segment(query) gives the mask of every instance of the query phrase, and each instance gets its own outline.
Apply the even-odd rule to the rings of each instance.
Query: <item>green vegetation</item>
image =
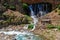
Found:
[[[60,29],[60,25],[58,25],[56,26],[59,31]]]
[[[34,25],[35,24],[29,24],[28,27],[28,29],[33,29]]]
[[[9,4],[7,2],[3,4],[7,9],[9,6]]]
[[[60,5],[58,5],[58,9],[60,10]]]
[[[32,18],[30,16],[26,15],[25,16],[28,20],[32,20]]]
[[[13,10],[16,10],[16,6],[15,5],[11,5],[10,3],[10,5],[6,2],[3,4],[5,8]]]
[[[56,28],[55,26],[51,24],[47,24],[47,28],[49,29]]]
[[[25,3],[22,4],[24,5],[22,5],[24,9],[27,9],[28,7],[29,6]]]
[[[58,28],[56,29],[60,30],[60,25],[57,25],[55,26],[51,24],[48,24],[47,27],[49,29]]]
[[[59,13],[57,14],[60,15],[60,5],[58,5],[56,10],[54,11]]]
[[[9,5],[9,9],[14,10],[16,10],[16,6],[12,5]]]

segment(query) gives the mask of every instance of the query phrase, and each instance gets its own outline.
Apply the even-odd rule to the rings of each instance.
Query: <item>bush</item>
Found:
[[[28,27],[28,29],[33,29],[34,25],[35,24],[29,24]]]
[[[47,24],[47,28],[49,29],[56,28],[55,26],[51,24]]]

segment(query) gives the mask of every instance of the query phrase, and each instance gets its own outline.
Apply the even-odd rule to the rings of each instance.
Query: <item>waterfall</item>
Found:
[[[42,12],[43,8],[43,5],[42,4],[38,4],[38,6],[39,12],[38,12],[40,16],[43,16],[43,10]]]
[[[32,7],[34,6],[30,5],[29,8],[31,12],[30,15],[31,13],[31,17],[33,20],[34,28],[30,31],[33,31],[35,28],[36,24],[38,21],[38,20],[34,12]]]
[[[32,5],[29,6],[31,13],[31,19],[32,17],[35,25],[38,21],[36,16],[32,8]]]
[[[47,6],[46,5],[48,4],[38,4],[38,6],[37,6],[39,10],[39,12],[38,12],[40,16],[41,16],[45,15],[48,11],[47,10]],[[46,7],[46,8],[45,9],[45,7]]]
[[[33,23],[31,24],[34,24],[34,28],[30,31],[33,31],[35,28],[36,24],[38,21],[37,15],[39,17],[40,17],[46,14],[47,14],[48,11],[47,6],[48,8],[47,4],[42,4],[44,3],[40,4],[35,4],[29,5],[30,15],[33,20]],[[28,25],[27,25],[23,28],[28,29]]]

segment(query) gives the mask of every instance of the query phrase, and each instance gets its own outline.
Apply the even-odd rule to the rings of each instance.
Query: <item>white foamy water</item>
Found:
[[[33,33],[28,32],[24,31],[20,32],[22,31],[0,31],[0,33],[2,33],[6,35],[15,35],[13,34],[20,35],[18,34],[25,35],[33,35]]]

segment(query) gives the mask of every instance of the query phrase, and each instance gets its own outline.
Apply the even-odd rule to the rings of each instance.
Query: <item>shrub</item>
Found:
[[[32,29],[34,26],[34,24],[29,24],[28,27],[28,29]]]
[[[49,29],[56,28],[55,26],[51,24],[47,24],[47,28]]]

